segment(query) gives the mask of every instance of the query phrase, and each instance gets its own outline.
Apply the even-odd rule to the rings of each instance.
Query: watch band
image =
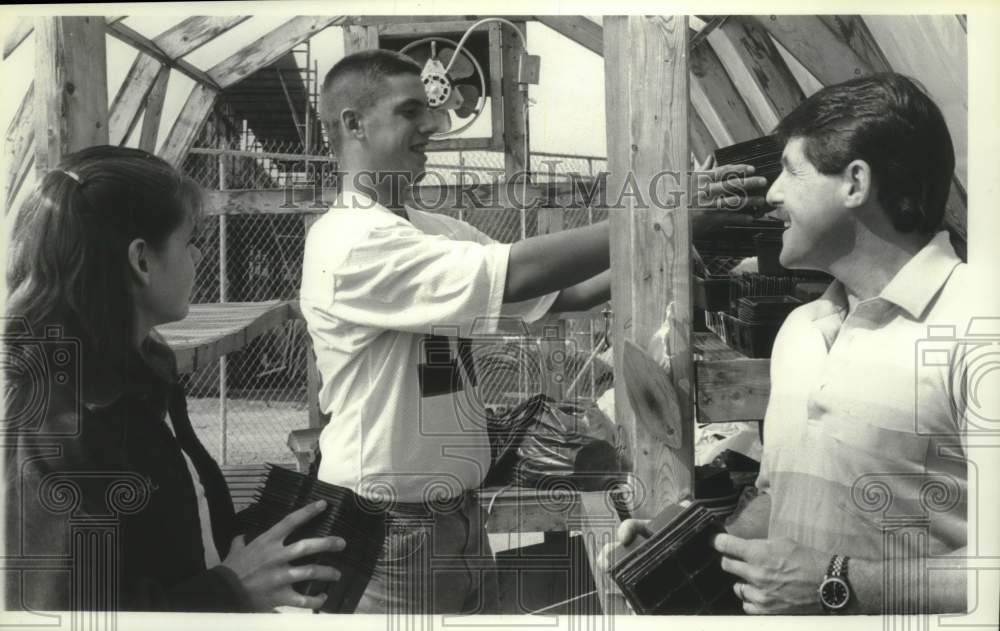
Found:
[[[846,578],[847,575],[849,556],[834,555],[831,559],[830,563],[826,572],[826,577],[839,577]]]
[[[847,577],[849,557],[840,555],[833,555],[828,566],[824,579],[820,587],[820,601],[823,608],[827,613],[835,613],[843,611],[844,606],[851,600],[851,588]],[[836,604],[827,602],[822,592],[825,586],[830,583],[841,583],[843,587],[846,591],[843,602]]]

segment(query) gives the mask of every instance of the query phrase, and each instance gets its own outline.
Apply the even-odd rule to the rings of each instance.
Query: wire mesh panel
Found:
[[[224,408],[218,363],[211,365],[185,376],[183,383],[188,394],[188,407],[193,426],[208,450],[216,459],[225,464],[251,464],[289,461],[287,439],[290,431],[308,426],[308,400],[306,390],[306,357],[309,341],[304,322],[296,319],[274,329],[254,340],[242,350],[226,355],[227,371]]]

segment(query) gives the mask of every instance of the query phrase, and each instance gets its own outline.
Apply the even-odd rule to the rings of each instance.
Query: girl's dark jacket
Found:
[[[5,464],[5,550],[6,570],[6,608],[35,610],[248,611],[250,604],[234,573],[224,566],[206,569],[194,484],[181,450],[187,453],[199,473],[209,505],[214,538],[221,559],[227,554],[235,528],[233,503],[221,471],[193,432],[183,391],[177,380],[173,353],[163,342],[151,338],[118,370],[109,369],[94,355],[83,359],[70,338],[37,338],[4,339],[10,361],[5,372],[5,409],[2,439]]]

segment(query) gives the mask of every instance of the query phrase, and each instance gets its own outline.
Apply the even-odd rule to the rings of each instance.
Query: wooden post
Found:
[[[57,16],[35,18],[35,95],[34,104],[35,126],[35,167],[40,176],[57,165],[63,156],[88,146],[108,143],[108,112],[105,40],[105,21],[103,17],[89,16]]]
[[[545,333],[539,343],[542,371],[543,393],[558,401],[562,400],[565,395],[568,384],[566,376],[567,351],[573,347],[566,344],[566,339],[572,328],[570,321],[559,319],[545,325],[542,329]],[[540,208],[538,212],[538,234],[547,234],[560,231],[564,228],[564,208]]]
[[[351,25],[343,27],[344,35],[344,50],[346,55],[366,50],[376,49],[379,45],[379,38],[377,26],[357,26]]]
[[[220,445],[221,454],[220,461],[222,465],[226,465],[227,449],[228,409],[227,392],[227,355],[221,355],[219,359],[220,432],[221,436]],[[227,216],[224,212],[218,215],[219,233],[219,279],[220,303],[228,302],[227,263]],[[219,172],[219,189],[224,192],[227,188],[227,182],[224,158],[224,154],[220,154],[217,160]]]
[[[306,94],[304,106],[304,145],[303,150],[304,154],[309,155],[312,149],[311,127],[312,123],[311,117],[312,101],[312,96],[314,92],[314,84],[316,77],[312,67],[311,46],[311,40],[306,40],[305,44],[306,52],[305,68],[306,72]],[[306,170],[308,171],[309,162],[306,162]]]
[[[505,172],[508,179],[519,173],[527,173],[530,169],[528,145],[529,134],[527,116],[524,108],[527,95],[518,88],[517,74],[520,57],[525,50],[521,40],[508,25],[501,25],[501,95],[503,106],[503,142],[505,161]],[[523,34],[525,30],[525,22],[514,22]]]
[[[684,198],[689,161],[688,142],[688,109],[687,18],[683,16],[632,16],[604,18],[604,43],[609,171],[609,198],[613,203],[633,178],[640,197],[624,195],[619,208],[610,211],[614,331],[616,420],[626,431],[632,446],[636,490],[634,511],[639,517],[650,517],[665,505],[691,496],[693,479],[693,372],[690,332],[692,316],[690,265],[690,221]],[[626,339],[649,352],[656,361],[669,370],[669,387],[679,404],[679,418],[662,418],[663,427],[651,427],[639,422],[629,404],[623,368],[623,353]],[[665,435],[664,428],[678,438],[674,447],[655,437]]]
[[[489,61],[491,70],[488,80],[489,84],[491,113],[491,130],[490,147],[497,152],[503,150],[503,126],[504,120],[503,109],[504,103],[502,95],[502,72],[497,69],[502,69],[502,37],[501,24],[496,22],[487,24],[489,31]]]

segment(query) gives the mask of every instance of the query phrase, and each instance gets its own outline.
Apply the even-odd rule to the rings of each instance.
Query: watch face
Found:
[[[847,603],[850,593],[846,582],[839,578],[833,577],[825,580],[820,589],[821,598],[825,606],[831,609],[838,609],[844,607]]]

